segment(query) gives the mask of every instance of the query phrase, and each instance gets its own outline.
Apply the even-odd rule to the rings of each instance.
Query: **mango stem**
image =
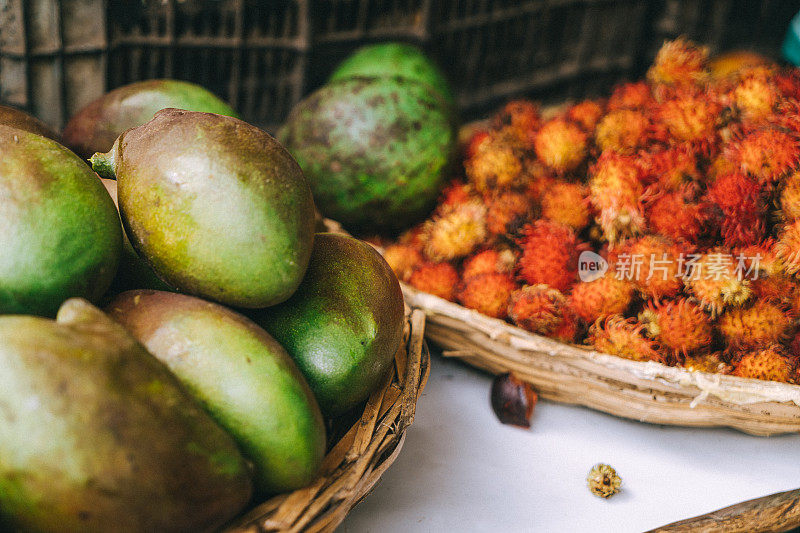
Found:
[[[103,178],[110,179],[116,179],[115,170],[116,149],[117,147],[116,142],[114,146],[108,153],[96,153],[89,159],[92,169]]]

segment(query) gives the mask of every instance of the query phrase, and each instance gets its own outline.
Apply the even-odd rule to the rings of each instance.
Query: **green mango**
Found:
[[[239,118],[238,114],[226,103],[205,88],[185,81],[165,79],[156,79],[137,82],[117,88],[90,103],[77,112],[66,125],[62,133],[65,144],[86,159],[96,152],[106,152],[111,149],[118,136],[128,129],[140,126],[151,120],[158,111],[168,108],[174,108],[225,115]]]
[[[449,176],[449,168],[456,144],[456,133],[447,103],[427,86],[398,77],[354,78],[330,83],[309,96],[295,107],[277,136],[299,163],[309,181],[317,204],[323,214],[340,222],[352,231],[388,232],[403,229],[424,218],[432,209],[441,188]]]
[[[45,532],[152,532],[206,531],[222,525],[238,513],[249,500],[252,488],[249,468],[232,439],[191,399],[171,373],[118,325],[83,299],[70,299],[61,307],[56,321],[28,316],[0,316],[0,521],[0,529]]]
[[[365,400],[379,385],[392,365],[403,336],[404,305],[402,293],[396,276],[380,254],[368,244],[348,236],[331,233],[317,234],[309,267],[302,284],[289,300],[279,306],[253,312],[254,320],[283,345],[296,362],[308,381],[324,413],[330,416],[343,414]]]
[[[422,83],[437,91],[446,101],[452,105],[454,100],[449,84],[441,71],[424,53],[421,49],[413,45],[397,42],[387,42],[362,46],[340,64],[331,76],[329,82],[338,81],[358,77],[390,77],[397,76]]]
[[[271,494],[289,491],[308,485],[316,477],[325,453],[325,428],[318,405],[302,374],[284,349],[266,332],[248,319],[219,305],[189,296],[166,292],[140,290],[122,293],[108,305],[107,312],[171,370],[212,417],[237,440],[245,456],[256,466],[256,485],[260,492]]]
[[[60,143],[60,136],[48,126],[38,119],[20,110],[11,107],[0,105],[0,124],[22,130],[49,138]]]
[[[111,293],[116,294],[133,289],[148,289],[170,291],[174,290],[156,275],[151,267],[135,251],[123,227],[122,231],[123,241],[119,265],[116,275],[109,289]],[[116,180],[100,178],[104,186],[118,208],[117,190],[118,185]]]
[[[0,314],[12,313],[53,316],[62,302],[75,295],[97,301],[109,286],[117,268],[122,240],[119,221],[114,204],[93,172],[80,158],[56,142],[42,136],[5,126],[0,126],[0,242]]]
[[[179,290],[233,306],[256,308],[276,304],[288,298],[297,288],[305,271],[313,244],[314,206],[310,190],[299,166],[279,143],[265,132],[237,119],[219,115],[170,109],[161,111],[148,123],[123,133],[108,154],[96,154],[91,159],[93,167],[103,178],[117,177],[119,206],[125,230],[134,248],[167,284]]]

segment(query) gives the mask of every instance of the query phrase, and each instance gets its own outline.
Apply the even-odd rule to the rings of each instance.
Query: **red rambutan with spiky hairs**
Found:
[[[766,184],[772,184],[797,167],[800,160],[800,142],[796,136],[792,134],[774,127],[764,127],[747,131],[728,146],[730,159],[744,172],[753,176],[760,182]]]
[[[436,262],[458,259],[470,254],[485,241],[487,233],[486,224],[486,208],[479,200],[475,199],[465,203],[456,205],[440,211],[436,216],[426,223],[426,235],[423,251],[426,257]]]
[[[739,267],[737,259],[729,252],[722,248],[709,249],[695,257],[688,257],[685,267],[688,271],[684,277],[684,283],[686,287],[709,312],[714,318],[725,309],[744,306],[752,297],[751,279],[747,279]]]
[[[566,113],[567,119],[578,124],[587,132],[593,132],[598,123],[602,117],[604,112],[603,106],[600,102],[592,100],[584,100],[569,107]]]
[[[731,375],[747,378],[790,383],[796,383],[798,376],[797,360],[789,354],[783,346],[775,344],[739,354],[734,363],[734,369]]]
[[[463,152],[467,160],[475,156],[481,144],[489,139],[490,135],[488,131],[483,129],[478,129],[471,134],[464,147]]]
[[[659,362],[666,362],[665,356],[659,352],[657,344],[652,340],[644,336],[642,325],[632,318],[625,318],[620,315],[611,315],[592,324],[589,330],[587,341],[596,351],[640,362],[654,361]]]
[[[490,235],[499,236],[516,235],[523,226],[529,222],[534,213],[534,205],[525,193],[513,191],[501,191],[493,194],[488,194],[484,196],[487,209],[486,218],[486,225]]]
[[[650,106],[654,102],[650,86],[643,80],[638,82],[629,82],[618,85],[614,88],[607,104],[609,111],[619,109],[642,109]]]
[[[454,206],[463,204],[475,199],[474,189],[471,185],[460,180],[451,180],[444,188],[441,193],[439,198],[437,211],[441,212],[446,209]]]
[[[540,126],[541,118],[538,104],[528,100],[520,100],[511,101],[504,105],[502,109],[493,116],[492,121],[492,126],[496,129],[501,129],[509,127],[517,132],[521,139],[527,140],[531,139],[536,129]]]
[[[683,285],[679,270],[679,260],[684,249],[661,236],[651,235],[641,237],[628,240],[612,254],[612,262],[618,263],[621,258],[625,258],[629,265],[637,265],[631,271],[631,280],[644,298],[656,298],[675,297],[681,290]]]
[[[641,197],[643,190],[641,179],[641,171],[634,159],[612,152],[603,152],[590,170],[590,200],[597,213],[597,221],[602,229],[604,238],[613,244],[626,237],[641,233],[645,225]]]
[[[556,172],[562,174],[576,169],[585,159],[587,155],[587,135],[579,126],[562,118],[554,118],[544,123],[535,135],[534,143],[535,151],[540,161]]]
[[[383,253],[384,258],[392,269],[397,277],[402,281],[408,281],[414,269],[425,261],[420,250],[409,244],[394,244],[386,247]]]
[[[541,213],[543,218],[564,224],[579,232],[590,223],[592,213],[588,193],[588,188],[580,183],[556,182],[544,192],[541,198]]]
[[[745,120],[759,120],[765,118],[773,112],[781,98],[780,92],[774,80],[772,69],[761,67],[747,69],[742,72],[731,91],[731,98],[734,105],[739,111]]]
[[[698,166],[697,156],[692,145],[688,143],[683,143],[665,148],[639,154],[637,161],[643,173],[643,180],[647,183],[657,183],[663,190],[677,190],[685,184],[699,181],[701,176]]]
[[[779,70],[774,78],[776,85],[783,96],[789,98],[796,100],[800,100],[800,69],[792,67]]]
[[[766,233],[766,226],[764,215],[766,211],[763,188],[755,179],[741,173],[732,173],[718,177],[708,190],[707,197],[710,202],[719,209],[722,215],[720,224],[722,236],[725,244],[730,248],[757,244],[762,241]]]
[[[800,171],[792,171],[783,181],[781,185],[779,198],[780,216],[785,221],[791,221],[800,219]]]
[[[518,242],[522,252],[518,262],[518,275],[526,283],[530,285],[545,284],[563,292],[569,289],[576,281],[578,266],[578,258],[581,252],[588,249],[587,245],[579,241],[572,229],[562,224],[544,220],[539,220],[523,228],[521,237]]]
[[[527,285],[514,291],[509,299],[508,315],[517,326],[537,334],[547,335],[554,331],[563,321],[568,302],[562,292],[543,284]]]
[[[618,279],[615,272],[610,269],[603,277],[587,282],[580,282],[575,285],[569,297],[569,306],[585,323],[590,324],[601,318],[614,314],[623,314],[633,300],[636,289],[632,282],[625,279]]]
[[[524,192],[532,202],[536,202],[540,201],[544,192],[557,183],[563,182],[555,177],[553,173],[540,164],[534,164],[529,167],[532,171],[526,184]]]
[[[800,220],[796,220],[783,225],[779,232],[778,239],[773,248],[777,256],[781,261],[785,271],[788,275],[797,276],[800,271]]]
[[[698,45],[682,37],[669,41],[665,41],[659,50],[653,63],[647,73],[647,79],[653,84],[678,85],[692,85],[701,83],[707,80],[709,76],[708,63],[708,49]]]
[[[457,270],[450,263],[442,263],[424,262],[413,271],[409,279],[409,283],[414,287],[424,292],[429,293],[449,301],[455,301],[455,292],[459,282],[459,278]]]
[[[717,325],[718,329],[728,344],[733,347],[755,347],[768,344],[788,341],[795,329],[796,314],[788,305],[778,302],[757,299],[748,307],[729,309],[718,318]]]
[[[707,156],[714,150],[714,146],[718,140],[718,134],[717,130],[722,113],[723,107],[718,98],[707,90],[685,89],[678,89],[670,93],[664,100],[653,109],[654,127],[654,137],[660,137],[663,142],[671,144],[688,142],[692,143],[698,153]]]
[[[767,119],[771,124],[788,131],[792,133],[796,136],[800,136],[800,101],[793,98],[781,100],[778,104],[778,108],[776,112],[768,116]]]
[[[649,226],[656,233],[667,237],[677,242],[697,244],[706,232],[710,218],[707,206],[696,201],[697,187],[692,184],[686,184],[677,190],[667,191],[654,187],[649,188],[642,198]]]
[[[484,273],[465,279],[456,294],[457,301],[466,307],[477,311],[487,316],[502,319],[507,317],[508,301],[516,286],[512,275],[505,273]]]
[[[650,125],[648,117],[640,111],[629,109],[612,110],[602,118],[595,131],[595,142],[601,151],[610,150],[620,153],[629,154],[645,146],[648,140],[648,132]]]
[[[673,355],[679,359],[689,354],[708,348],[712,341],[713,329],[710,317],[696,304],[687,298],[680,299],[665,302],[651,301],[639,315],[639,321],[645,325],[645,330],[649,336],[653,338],[664,348],[670,350]]]
[[[466,280],[477,275],[491,273],[511,273],[515,266],[517,259],[515,252],[507,248],[488,248],[475,253],[463,261],[462,266],[462,279]]]
[[[483,192],[497,188],[505,188],[518,186],[525,180],[526,162],[526,149],[521,146],[517,137],[504,130],[489,132],[489,137],[481,142],[475,147],[474,154],[464,161],[464,169],[469,183],[479,192]]]

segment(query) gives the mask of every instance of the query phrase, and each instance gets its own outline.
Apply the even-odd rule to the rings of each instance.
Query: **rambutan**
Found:
[[[495,129],[511,128],[523,139],[528,142],[532,139],[535,131],[540,126],[541,118],[538,105],[528,100],[514,100],[509,102],[493,117],[492,124]]]
[[[795,383],[797,378],[797,369],[795,361],[781,345],[772,345],[765,348],[746,352],[740,356],[734,364],[732,375],[745,378],[791,383]]]
[[[707,197],[721,212],[721,222],[720,226],[724,243],[729,247],[753,245],[761,241],[766,233],[766,224],[764,219],[765,203],[761,184],[753,178],[738,172],[719,176],[709,188]]]
[[[727,374],[731,372],[732,367],[722,360],[719,353],[713,352],[711,353],[702,353],[685,357],[684,361],[679,365],[691,372],[698,372]]]
[[[526,184],[525,193],[533,202],[540,202],[543,194],[548,189],[553,185],[562,181],[553,175],[549,169],[545,169],[545,167],[534,164],[530,168],[535,171],[531,173],[530,178]]]
[[[424,247],[427,236],[427,223],[423,222],[403,232],[398,238],[397,242],[400,244],[408,244],[420,250]]]
[[[456,295],[457,300],[466,307],[477,311],[487,316],[501,319],[506,318],[509,299],[516,287],[512,275],[505,273],[484,273],[465,279]]]
[[[796,282],[785,273],[783,263],[775,251],[775,239],[770,237],[757,244],[738,248],[733,252],[738,264],[742,264],[743,276],[751,281],[751,286],[755,298],[762,300],[774,302],[792,302],[796,292]]]
[[[593,132],[595,129],[603,114],[603,107],[599,102],[592,100],[584,100],[569,107],[566,113],[566,117],[571,121],[576,123],[582,127],[587,132]]]
[[[729,156],[731,154],[727,154],[723,151],[715,156],[708,165],[706,169],[706,181],[710,184],[714,182],[718,177],[726,174],[730,174],[739,171],[737,164],[732,161]]]
[[[612,152],[603,152],[591,169],[589,185],[590,189],[590,200],[597,213],[597,221],[603,231],[604,238],[613,244],[625,237],[640,234],[645,224],[641,199],[643,189],[640,179],[641,172],[635,161],[628,157]]]
[[[598,319],[611,315],[624,313],[634,299],[635,287],[630,281],[618,278],[610,269],[604,276],[589,282],[580,282],[575,285],[569,297],[569,305],[576,315],[586,323],[591,324]]]
[[[465,161],[464,165],[467,178],[478,192],[483,192],[498,188],[517,186],[524,178],[524,151],[505,135],[498,132],[491,132],[489,137],[476,147],[474,155]]]
[[[647,140],[647,135],[649,124],[648,118],[640,111],[628,109],[621,109],[612,111],[605,115],[597,126],[595,133],[595,142],[602,151],[609,150],[620,153],[629,154],[644,146]]]
[[[776,85],[781,93],[784,97],[796,100],[800,100],[800,69],[793,67],[787,67],[789,68],[779,69],[774,78]]]
[[[721,104],[706,92],[693,90],[678,90],[675,95],[667,99],[657,106],[654,112],[658,125],[664,128],[673,141],[694,143],[701,152],[708,153],[710,145],[716,141],[716,130],[722,110]]]
[[[512,273],[516,262],[516,255],[512,250],[500,248],[489,248],[478,252],[464,260],[462,267],[462,279],[466,280],[470,278],[481,274],[496,273]]]
[[[684,277],[684,283],[688,289],[715,318],[723,309],[742,306],[751,298],[752,292],[750,280],[744,278],[743,273],[732,254],[717,248],[702,254],[691,254],[685,265],[687,272]]]
[[[784,271],[789,275],[798,275],[800,272],[800,219],[784,224],[780,231],[777,241],[774,246],[774,250],[777,256],[781,261],[784,267]]]
[[[657,183],[662,190],[676,190],[688,183],[698,182],[701,178],[696,154],[693,147],[687,143],[682,143],[663,149],[640,154],[638,158],[638,163],[643,173],[645,181],[649,183]]]
[[[562,292],[543,284],[525,286],[514,291],[511,296],[508,307],[508,315],[517,326],[537,334],[547,335],[554,331],[563,322],[567,305],[566,299]]]
[[[438,203],[438,210],[441,211],[448,208],[466,203],[474,199],[474,190],[472,186],[459,180],[453,180],[445,186],[440,195]]]
[[[408,281],[414,269],[421,264],[424,260],[420,251],[412,245],[406,244],[393,244],[384,249],[383,256],[398,278],[402,281]]]
[[[460,258],[469,254],[476,248],[485,241],[487,233],[486,224],[486,207],[477,200],[475,200],[446,209],[427,223],[424,253],[430,259],[436,262],[446,261]]]
[[[566,225],[579,232],[589,224],[591,217],[591,212],[587,186],[578,183],[556,182],[544,192],[541,198],[541,213],[543,218]]]
[[[773,183],[797,167],[800,157],[800,143],[794,135],[780,130],[774,127],[766,127],[748,131],[739,139],[729,146],[731,160],[744,172],[753,176],[762,183]]]
[[[642,109],[650,106],[653,102],[653,98],[650,87],[645,81],[622,83],[614,88],[608,102],[607,106],[609,110],[624,109]]]
[[[783,180],[779,198],[779,203],[781,211],[781,215],[784,220],[788,222],[800,219],[800,171],[793,171]]]
[[[656,344],[650,339],[645,337],[642,332],[643,326],[631,318],[626,319],[620,315],[613,315],[601,320],[596,321],[589,329],[587,341],[596,351],[640,362],[653,361],[663,362],[663,356],[658,352]]]
[[[587,137],[580,127],[561,118],[554,118],[544,123],[535,135],[534,144],[537,156],[543,163],[555,171],[562,174],[573,170],[583,162],[587,154]]]
[[[446,300],[455,301],[455,293],[459,280],[458,272],[450,263],[440,263],[424,262],[413,271],[409,279],[409,283],[414,287],[421,291],[432,294]]]
[[[650,302],[639,315],[639,321],[645,325],[645,330],[649,336],[653,338],[664,348],[668,350],[679,359],[687,355],[706,348],[712,343],[713,330],[710,317],[696,304],[687,298],[680,298],[662,303],[654,301]]]
[[[784,342],[789,339],[795,326],[795,314],[787,306],[763,300],[755,300],[752,305],[744,308],[735,308],[727,310],[718,318],[717,327],[729,345],[736,347],[755,347],[773,343]]]
[[[630,279],[643,296],[655,298],[674,297],[681,291],[683,284],[679,271],[681,252],[681,248],[662,237],[650,235],[627,241],[615,256],[618,274],[620,265],[625,265],[625,273]]]
[[[475,157],[478,151],[479,146],[490,138],[489,130],[482,129],[478,129],[471,133],[465,144],[463,151],[465,158],[468,159]]]
[[[780,93],[771,76],[771,72],[760,69],[749,69],[737,82],[731,92],[732,99],[734,104],[744,118],[748,120],[760,120],[771,114],[777,105],[781,97]]]
[[[533,217],[534,205],[525,193],[513,191],[501,191],[496,193],[485,195],[486,215],[486,226],[490,234],[498,236],[515,235]]]
[[[679,85],[691,85],[703,82],[709,77],[708,64],[708,49],[697,45],[682,37],[669,41],[665,41],[659,50],[652,65],[647,73],[647,79],[654,84]]]
[[[706,205],[695,201],[695,187],[685,186],[673,191],[665,191],[657,189],[651,189],[642,197],[650,228],[655,232],[678,242],[696,243],[705,232],[709,219],[709,214]]]
[[[575,343],[584,330],[576,314],[569,307],[565,307],[563,317],[561,323],[557,326],[549,333],[545,336],[562,342],[569,343]]]
[[[546,284],[561,291],[566,291],[577,280],[578,258],[581,252],[588,248],[586,244],[579,242],[572,229],[562,224],[545,220],[539,220],[523,228],[522,236],[517,242],[523,252],[518,262],[518,274],[528,285]]]

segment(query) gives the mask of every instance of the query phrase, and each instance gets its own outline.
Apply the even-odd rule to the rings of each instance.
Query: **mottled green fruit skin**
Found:
[[[134,289],[148,289],[168,291],[174,290],[156,275],[151,267],[135,251],[123,228],[122,232],[123,242],[119,265],[118,269],[109,289],[109,293],[115,294]],[[100,178],[102,182],[115,204],[118,205],[117,194],[117,181],[112,179]]]
[[[0,105],[0,125],[4,125],[46,137],[58,142],[61,141],[60,136],[48,126],[38,119],[20,110],[11,107]]]
[[[0,314],[29,314],[54,316],[60,304],[70,297],[79,296],[96,302],[109,286],[117,268],[122,240],[120,225],[114,204],[93,172],[81,159],[60,144],[41,136],[0,125],[0,268]]]
[[[293,361],[277,341],[250,320],[219,305],[189,296],[157,291],[129,291],[118,296],[107,307],[108,314],[122,325],[173,372],[193,396],[217,422],[235,438],[244,454],[255,466],[257,487],[261,493],[272,494],[294,490],[307,485],[315,479],[324,458],[326,443],[324,423],[317,403],[303,376]]]
[[[389,232],[403,229],[424,218],[433,207],[438,194],[447,177],[456,139],[454,124],[448,117],[447,107],[443,100],[426,86],[400,78],[354,78],[328,84],[298,104],[279,133],[279,138],[300,164],[311,186],[317,205],[322,213],[356,232]]]
[[[181,291],[237,307],[257,308],[281,303],[294,292],[302,279],[313,246],[314,206],[311,192],[300,168],[280,143],[263,131],[237,119],[219,115],[169,109],[161,111],[147,124],[123,133],[109,154],[95,154],[92,159],[94,169],[105,178],[113,170],[118,182],[118,200],[125,230],[134,248],[167,284]]]
[[[390,77],[397,76],[425,84],[437,91],[448,103],[453,104],[452,91],[445,77],[437,66],[417,47],[409,44],[396,42],[388,42],[364,46],[357,50],[340,64],[331,76],[329,81],[338,81],[358,77]]]
[[[141,532],[204,531],[218,527],[237,514],[250,498],[252,487],[248,466],[233,441],[188,395],[168,370],[119,326],[85,300],[71,299],[63,304],[56,321],[28,316],[0,316],[0,521],[0,529],[45,532]]]
[[[341,234],[323,233],[317,235],[307,274],[298,290],[287,302],[275,307],[258,311],[254,315],[255,320],[283,345],[298,365],[308,381],[324,413],[330,417],[342,414],[365,400],[379,385],[391,367],[402,339],[404,310],[403,297],[397,278],[380,254],[364,242]]]
[[[106,152],[110,150],[118,136],[128,129],[140,126],[151,120],[158,111],[168,108],[174,108],[202,112],[214,113],[238,118],[238,114],[226,103],[205,88],[185,81],[164,79],[137,82],[115,89],[92,102],[77,112],[66,125],[62,133],[65,144],[86,159],[96,152]]]

